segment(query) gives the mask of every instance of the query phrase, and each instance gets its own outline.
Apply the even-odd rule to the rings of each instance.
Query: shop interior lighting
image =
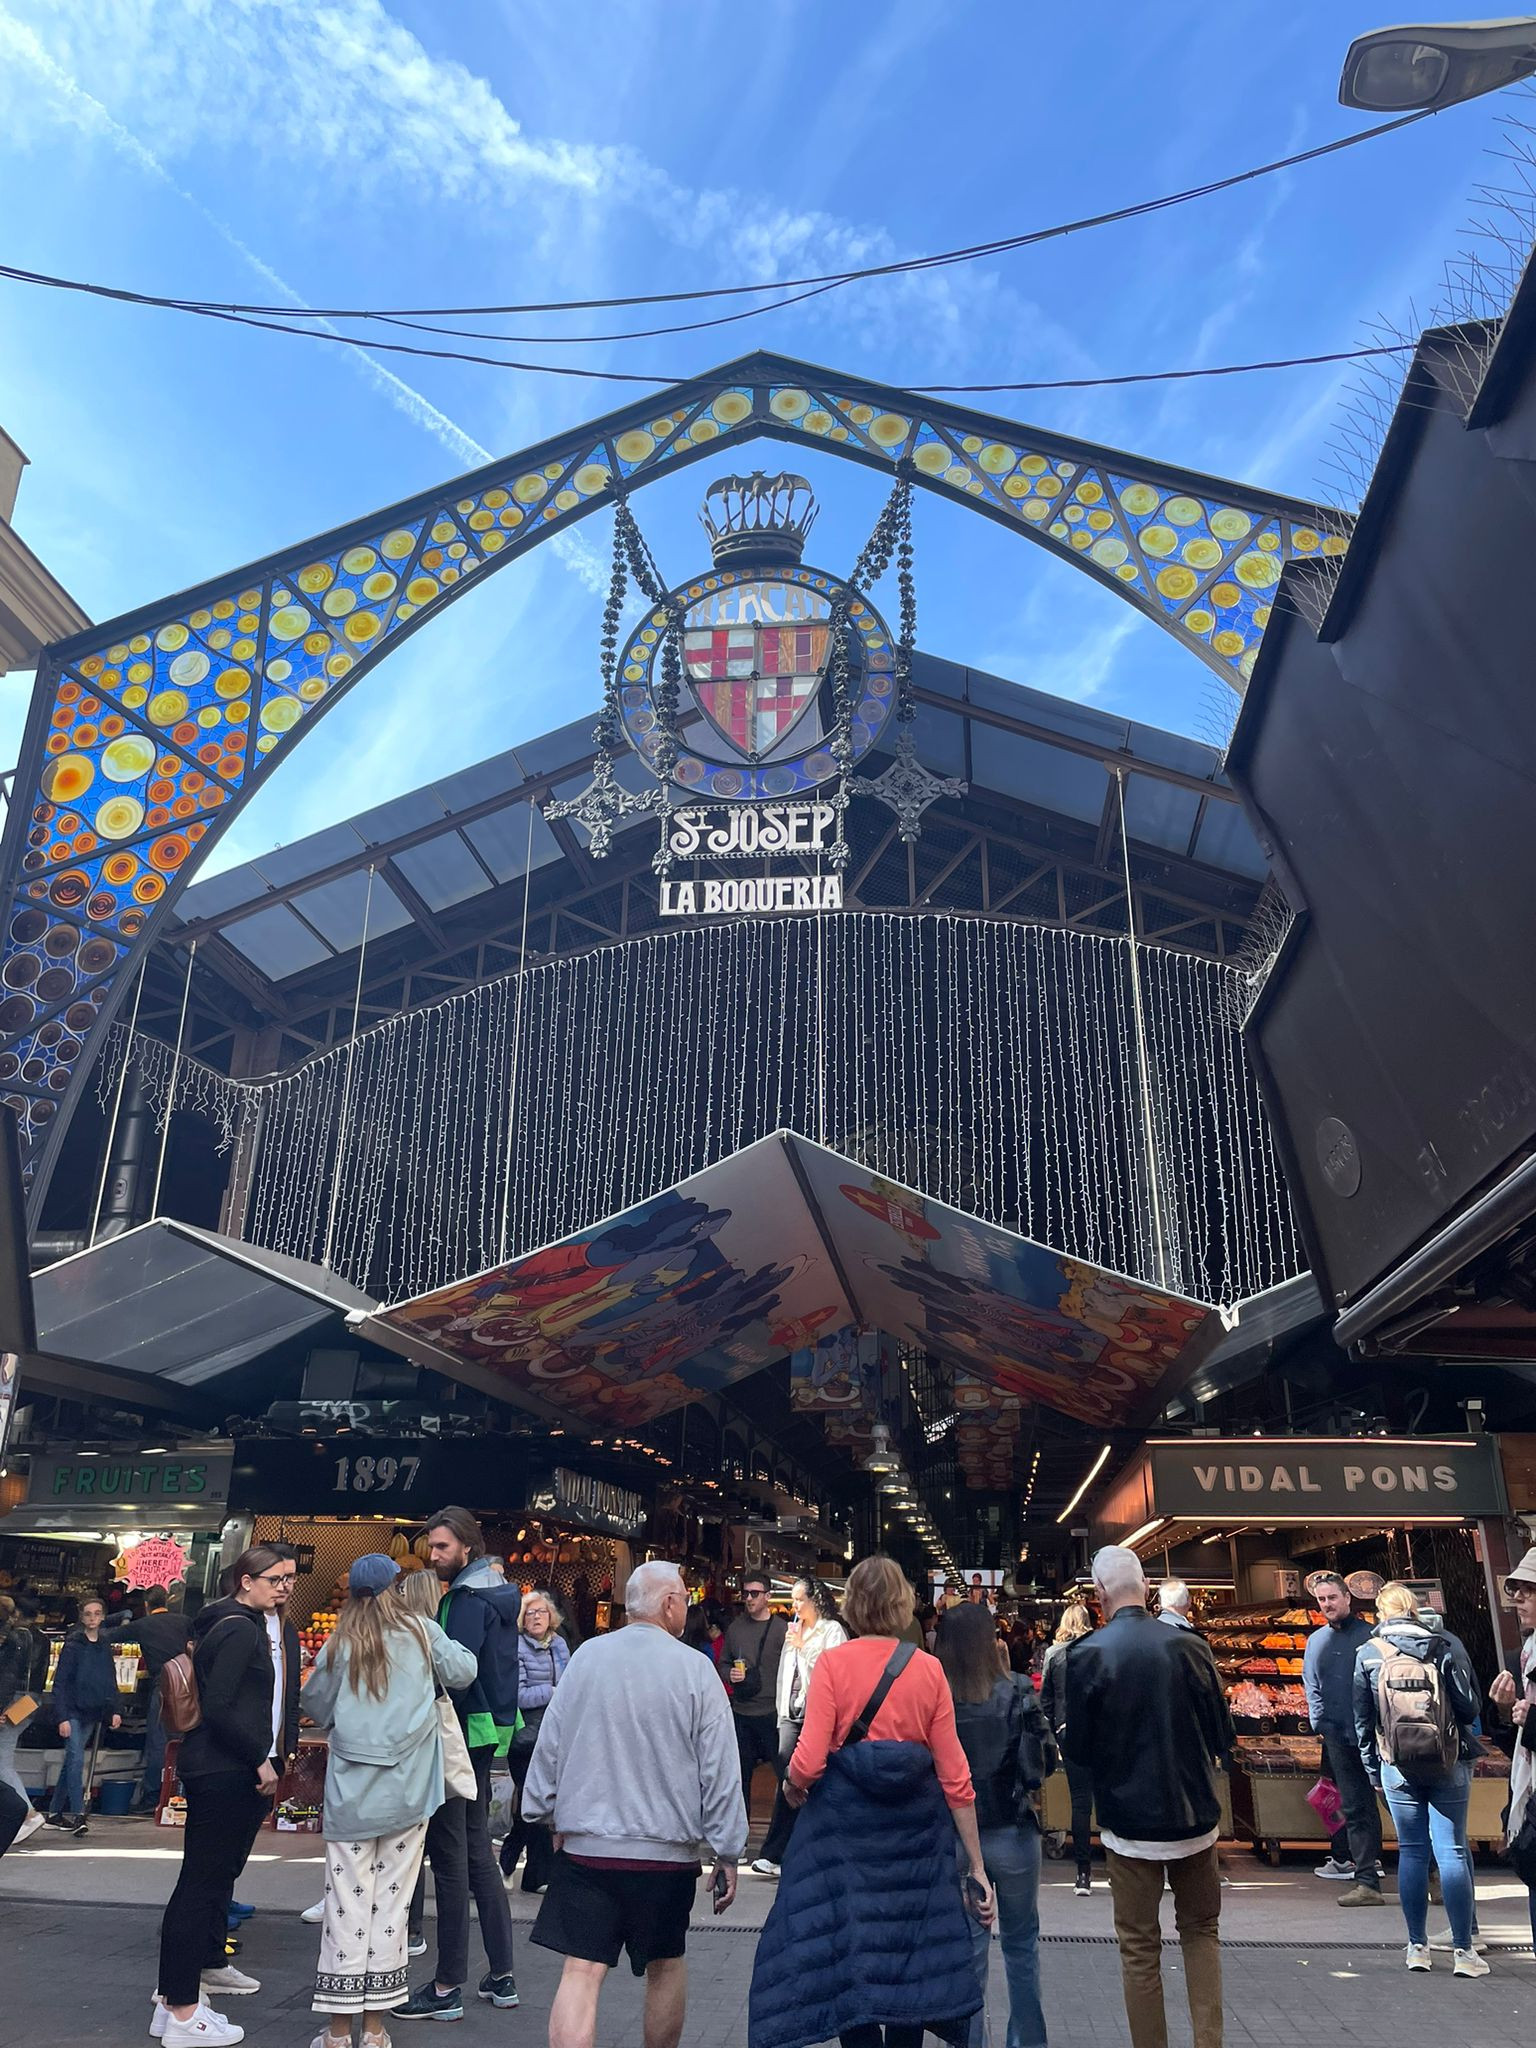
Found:
[[[1168,1517],[1155,1517],[1125,1539],[1125,1547],[1134,1549],[1138,1543],[1154,1534],[1164,1526]]]
[[[1112,1446],[1106,1443],[1067,1504],[1056,1518],[1058,1526],[1067,1521],[1109,1458]]]

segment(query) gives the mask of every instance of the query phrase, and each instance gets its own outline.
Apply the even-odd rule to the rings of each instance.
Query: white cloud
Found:
[[[595,236],[630,214],[727,281],[883,263],[903,254],[885,228],[844,221],[816,209],[790,209],[741,189],[685,187],[634,149],[529,137],[488,83],[455,60],[433,54],[377,0],[352,0],[346,8],[284,0],[76,0],[67,11],[36,0],[15,0],[0,16],[51,64],[55,89],[95,106],[126,135],[114,109],[155,138],[158,157],[135,144],[144,168],[166,177],[165,164],[240,154],[316,164],[315,190],[386,202],[406,197],[465,212],[465,221],[489,233],[515,221],[521,272],[535,265],[551,296],[562,296],[558,279],[589,276]],[[995,321],[1029,338],[1033,360],[1081,371],[1092,359],[1067,326],[972,265],[843,288],[796,311],[808,324],[857,330],[863,348],[899,351],[904,362],[939,376],[995,343]],[[0,111],[14,140],[36,133],[46,114],[13,66],[9,94],[0,72]],[[889,36],[888,62],[898,62],[922,27],[918,16]],[[696,353],[699,343],[682,337],[653,346]],[[741,329],[719,329],[725,357]],[[241,247],[233,231],[214,223],[231,246]]]

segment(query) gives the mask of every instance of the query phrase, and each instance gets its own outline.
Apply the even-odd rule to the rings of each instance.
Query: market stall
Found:
[[[1301,1675],[1308,1636],[1324,1622],[1310,1602],[1306,1581],[1321,1567],[1343,1573],[1360,1612],[1374,1621],[1374,1598],[1386,1578],[1406,1579],[1464,1642],[1485,1685],[1499,1665],[1492,1616],[1499,1597],[1489,1560],[1503,1551],[1489,1540],[1505,1510],[1494,1438],[1204,1438],[1150,1441],[1107,1494],[1093,1540],[1126,1543],[1141,1555],[1150,1577],[1192,1577],[1203,1559],[1220,1558],[1238,1598],[1232,1606],[1203,1602],[1198,1619],[1216,1658],[1237,1732],[1230,1786],[1232,1831],[1274,1861],[1285,1844],[1319,1845],[1326,1835],[1306,1796],[1321,1774],[1321,1745],[1310,1729]],[[1488,1741],[1475,1764],[1468,1832],[1473,1843],[1495,1843],[1507,1794],[1508,1760]],[[1383,1805],[1384,1840],[1395,1840]]]
[[[510,1583],[548,1588],[582,1637],[609,1626],[615,1585],[621,1589],[631,1566],[631,1547],[647,1524],[647,1496],[606,1477],[557,1462],[517,1439],[483,1436],[471,1439],[383,1438],[341,1434],[240,1439],[234,1472],[234,1505],[241,1535],[250,1541],[287,1543],[295,1550],[298,1577],[288,1606],[307,1651],[316,1651],[334,1625],[351,1563],[369,1552],[382,1551],[399,1559],[403,1572],[427,1568],[426,1520],[450,1500],[469,1508],[481,1522],[489,1556],[500,1561]]]

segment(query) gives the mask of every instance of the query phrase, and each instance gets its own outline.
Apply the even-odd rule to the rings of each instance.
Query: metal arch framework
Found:
[[[103,1035],[164,917],[213,841],[321,714],[393,648],[489,571],[644,483],[761,435],[819,447],[889,473],[904,464],[919,484],[1018,531],[1091,575],[1171,633],[1237,690],[1251,667],[1284,561],[1344,551],[1348,516],[763,353],[750,355],[363,519],[54,645],[38,671],[1,852],[7,929],[0,961],[0,1096],[17,1113],[35,1217],[70,1113]]]

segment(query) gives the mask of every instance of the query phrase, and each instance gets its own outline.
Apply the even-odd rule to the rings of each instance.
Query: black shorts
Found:
[[[556,1856],[552,1875],[530,1936],[531,1941],[564,1955],[613,1967],[627,1949],[634,1975],[641,1976],[652,1961],[682,1958],[699,1876],[698,1866],[680,1867],[675,1874],[648,1870],[623,1871],[586,1866],[561,1853]]]

